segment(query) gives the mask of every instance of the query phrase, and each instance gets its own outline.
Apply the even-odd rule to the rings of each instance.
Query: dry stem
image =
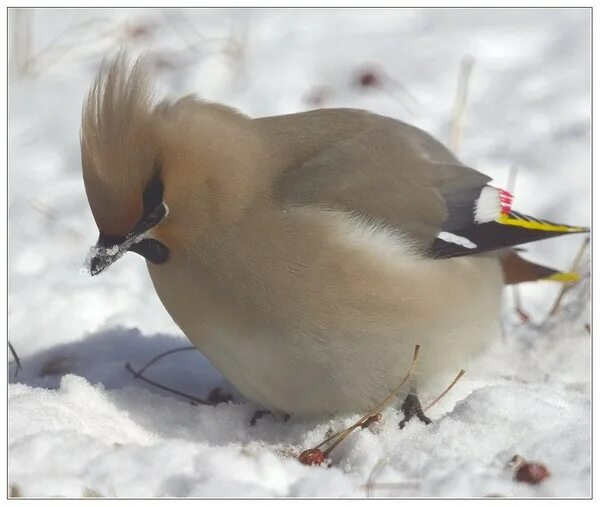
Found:
[[[198,350],[193,346],[187,346],[171,349],[159,354],[152,359],[148,362],[140,369],[136,375],[136,379],[137,378],[142,375],[145,370],[153,364],[159,360],[171,354],[183,351],[192,350]]]
[[[197,404],[210,405],[207,401],[189,394],[183,392],[163,385],[148,378],[142,375],[141,372],[136,371],[131,367],[130,363],[126,363],[125,367],[129,372],[133,374],[135,378],[142,380],[151,385],[164,390],[171,393],[181,396],[188,399]]]
[[[316,448],[321,446],[337,437],[337,438],[324,452],[325,458],[344,440],[356,429],[360,427],[370,418],[376,417],[398,394],[400,390],[407,381],[412,373],[417,360],[420,347],[420,345],[415,345],[413,359],[410,367],[406,375],[394,390],[381,402],[366,415],[362,417],[355,423],[348,428],[335,434],[319,444]]]
[[[566,282],[562,284],[561,289],[556,298],[546,318],[546,320],[550,317],[556,314],[565,295],[570,286],[573,286]],[[589,234],[583,241],[577,254],[574,259],[569,271],[572,272],[576,272],[580,262],[583,256],[589,245],[590,239]]]
[[[521,302],[520,289],[518,284],[511,285],[513,297],[513,306],[515,311],[523,324],[530,322],[530,317],[524,309]],[[515,194],[515,189],[518,172],[518,168],[516,165],[512,165],[509,171],[509,174],[506,185],[506,190],[513,195]]]
[[[452,120],[449,138],[449,146],[452,152],[458,153],[462,137],[462,130],[464,119],[464,115],[468,94],[469,82],[474,63],[474,58],[468,55],[463,57],[460,67],[457,87],[453,109]]]
[[[466,373],[464,369],[461,369],[449,386],[436,398],[431,402],[424,408],[424,412],[428,410],[436,404],[449,392],[465,373]]]
[[[22,365],[20,359],[10,341],[8,341],[8,346],[16,364],[15,372],[14,373],[13,377],[13,381],[16,380],[17,376],[19,372],[22,368]]]

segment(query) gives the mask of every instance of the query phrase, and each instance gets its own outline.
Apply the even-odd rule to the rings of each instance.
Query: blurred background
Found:
[[[590,9],[399,9],[9,9],[9,337],[21,356],[58,344],[79,340],[88,333],[117,325],[138,327],[142,332],[180,334],[154,293],[142,258],[130,254],[97,279],[80,273],[88,248],[96,241],[97,231],[87,204],[80,170],[79,125],[82,102],[103,58],[126,46],[135,54],[147,53],[157,76],[157,96],[196,93],[207,100],[223,102],[251,116],[276,115],[323,107],[363,108],[419,126],[453,148],[464,163],[492,176],[498,186],[513,187],[516,209],[551,220],[578,225],[590,225]],[[528,259],[567,270],[581,245],[582,237],[565,237],[527,246]],[[544,318],[559,289],[558,284],[540,283],[521,287],[522,305],[533,320]],[[511,167],[517,178],[510,184]],[[514,295],[507,293],[508,308]]]

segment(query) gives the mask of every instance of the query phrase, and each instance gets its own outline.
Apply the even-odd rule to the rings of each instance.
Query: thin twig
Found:
[[[143,366],[138,372],[138,376],[143,374],[144,371],[153,364],[165,357],[174,353],[191,350],[198,350],[193,346],[184,346],[186,347],[181,347],[169,350],[159,354],[152,359]]]
[[[441,400],[454,386],[466,372],[465,371],[464,369],[461,369],[449,386],[436,398],[431,402],[424,408],[424,412],[428,410]]]
[[[369,417],[380,412],[386,406],[397,396],[399,391],[408,380],[414,369],[418,356],[420,348],[420,345],[415,345],[413,357],[411,365],[407,373],[398,386],[380,403],[366,416],[362,419],[361,423]]]
[[[519,318],[523,324],[530,322],[530,318],[523,308],[521,301],[519,286],[516,284],[511,285],[513,297],[513,307]]]
[[[513,304],[516,310],[517,309],[522,310],[521,300],[520,296],[520,292],[516,289],[518,289],[517,284],[513,284],[512,286],[513,292]]]
[[[392,399],[394,395],[402,386],[406,381],[410,375],[414,367],[420,346],[416,344],[413,358],[413,362],[407,374],[400,384],[396,388],[387,398],[374,409],[364,416],[356,423],[345,430],[342,430],[332,435],[320,443],[316,447],[318,448],[331,441],[343,434],[349,431],[350,432],[358,427],[363,425],[366,420],[378,413],[377,409],[381,407],[387,401]],[[337,446],[339,442],[334,445]]]
[[[568,282],[562,283],[561,289],[556,298],[546,318],[546,320],[550,317],[556,314],[565,295],[568,289],[572,286]],[[590,238],[589,234],[583,241],[577,254],[574,259],[569,272],[576,272],[582,257],[589,246]]]
[[[185,49],[195,52],[203,49],[209,53],[224,53],[228,50],[217,48],[218,49],[207,48],[210,44],[215,45],[226,46],[232,37],[218,37],[208,38],[198,31],[195,26],[184,13],[182,9],[166,9],[162,8],[161,12],[168,25],[182,41],[185,45]],[[198,40],[192,42],[181,29],[183,27],[190,34]]]
[[[516,165],[512,165],[509,171],[509,174],[506,186],[506,190],[511,194],[514,196],[515,194],[516,179],[518,174],[518,168]]]
[[[398,80],[389,75],[390,74],[384,73],[385,76],[388,82],[392,84],[406,94],[407,97],[411,99],[412,103],[416,105],[420,105],[421,103],[410,90],[408,87]]]
[[[414,112],[411,107],[409,107],[407,103],[404,101],[400,99],[393,93],[389,90],[383,86],[376,87],[380,92],[384,93],[391,99],[395,102],[403,107],[410,115],[414,115]]]
[[[519,318],[523,324],[529,323],[531,320],[527,312],[525,311],[521,301],[520,292],[520,286],[517,284],[513,284],[511,288],[513,296],[513,307]],[[510,169],[506,185],[506,189],[510,194],[514,196],[518,172],[518,168],[516,165],[512,165]]]
[[[331,437],[317,446],[318,447],[338,436],[340,437],[332,443],[324,452],[325,457],[329,456],[330,453],[357,428],[361,427],[366,420],[377,414],[395,398],[400,390],[407,381],[412,373],[417,360],[420,347],[420,345],[415,345],[413,359],[410,367],[407,373],[398,386],[380,403],[368,413],[348,428]]]
[[[23,71],[27,72],[36,67],[44,58],[48,59],[48,55],[58,51],[58,55],[54,57],[54,63],[63,57],[72,49],[80,46],[82,44],[74,42],[60,46],[58,42],[71,33],[79,31],[82,29],[87,29],[100,22],[106,22],[109,18],[98,18],[92,17],[76,23],[71,24],[56,36],[37,53],[29,57],[23,64]],[[49,64],[46,62],[46,71]]]
[[[200,398],[194,396],[175,389],[168,387],[149,379],[133,369],[129,362],[125,364],[125,368],[134,375],[134,378],[142,380],[151,385],[164,390],[173,394],[179,395],[192,401],[198,404],[206,405],[210,405],[208,402]]]
[[[334,433],[323,441],[314,447],[318,448],[322,446],[336,438],[343,433],[344,430]]]
[[[33,38],[32,27],[33,9],[26,9],[18,8],[12,10],[13,19],[12,20],[12,34],[13,36],[11,52],[16,69],[19,75],[23,74],[25,69],[25,65],[31,53],[32,40]]]
[[[452,119],[449,136],[449,146],[451,151],[458,153],[462,137],[462,131],[464,119],[464,115],[468,94],[470,76],[474,65],[474,58],[468,55],[463,57],[461,61],[457,86],[453,110]]]
[[[20,359],[10,341],[8,341],[8,346],[16,364],[15,372],[14,373],[13,377],[13,381],[16,380],[17,376],[19,372],[22,368],[22,365]]]
[[[380,469],[387,464],[388,460],[382,457],[376,464],[372,470],[369,476],[367,483],[363,486],[366,490],[366,496],[370,498],[371,488],[374,485],[373,480],[374,480],[376,473],[378,473]]]

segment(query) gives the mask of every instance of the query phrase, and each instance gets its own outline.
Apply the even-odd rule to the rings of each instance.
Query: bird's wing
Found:
[[[587,230],[542,221],[511,211],[511,194],[489,185],[491,178],[462,164],[442,145],[426,133],[408,125],[391,121],[374,127],[332,144],[295,167],[291,167],[282,173],[276,184],[275,195],[285,205],[316,205],[326,208],[347,211],[386,225],[408,236],[431,257],[444,258],[496,250],[561,234]]]
[[[475,201],[491,178],[463,165],[439,143],[423,132],[408,126],[404,129],[390,129],[388,125],[367,130],[331,145],[297,166],[291,167],[281,174],[275,189],[275,196],[285,205],[316,205],[331,209],[343,210],[384,224],[408,235],[425,250],[431,247],[440,232],[446,228],[457,229],[472,224]]]

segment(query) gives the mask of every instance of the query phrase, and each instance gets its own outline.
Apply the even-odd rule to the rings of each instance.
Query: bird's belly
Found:
[[[197,285],[192,298],[187,295],[185,299],[163,288],[164,279],[153,275],[153,280],[164,305],[185,334],[239,391],[248,399],[274,412],[309,417],[329,416],[334,414],[364,412],[378,403],[398,385],[410,366],[415,345],[420,344],[420,353],[411,385],[421,393],[441,391],[461,368],[468,369],[470,357],[479,352],[495,334],[498,318],[499,288],[493,283],[485,295],[478,291],[472,304],[461,305],[451,312],[432,314],[422,328],[398,319],[393,332],[385,331],[364,335],[356,331],[329,329],[316,332],[308,326],[302,329],[248,318],[234,305],[214,300],[212,292]],[[171,287],[174,278],[172,273],[167,282]],[[410,386],[406,385],[402,392],[407,393]]]
[[[311,417],[367,411],[378,403],[398,385],[410,367],[416,342],[420,344],[420,351],[412,381],[403,388],[401,393],[406,394],[411,386],[427,397],[441,391],[461,368],[468,369],[471,357],[480,352],[493,332],[491,326],[458,325],[450,321],[447,327],[454,326],[444,334],[421,335],[419,341],[399,324],[397,335],[389,336],[369,336],[347,335],[343,337],[301,336],[283,336],[275,330],[264,330],[256,334],[228,334],[226,322],[220,329],[213,329],[209,340],[203,330],[201,335],[195,329],[184,330],[190,339],[246,398],[274,412]],[[300,340],[303,344],[300,349],[286,345]],[[329,341],[327,348],[322,345],[325,340]]]

